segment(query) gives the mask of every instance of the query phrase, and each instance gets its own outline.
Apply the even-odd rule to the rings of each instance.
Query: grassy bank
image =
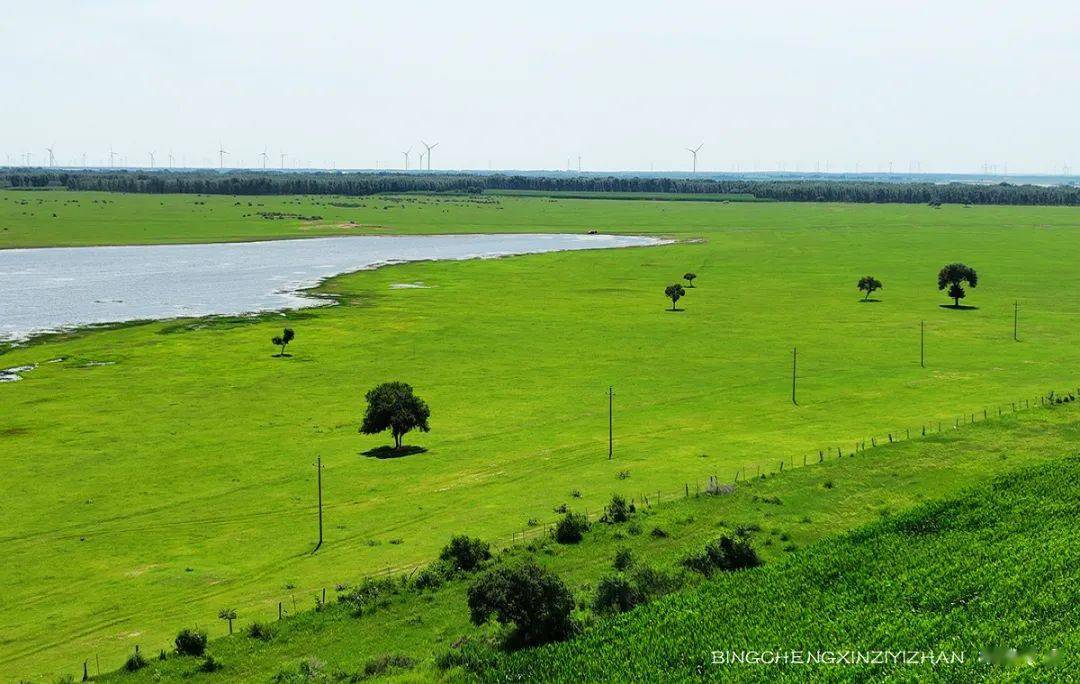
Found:
[[[908,591],[925,579],[910,567],[941,556],[940,567],[963,573],[1001,552],[999,545],[1029,520],[1014,552],[990,563],[997,572],[1049,537],[1058,590],[1070,575],[1063,570],[1076,550],[1062,516],[1076,496],[1066,491],[1078,462],[1061,463],[1055,456],[1070,453],[1080,432],[1076,407],[1057,407],[867,451],[741,485],[729,494],[691,496],[641,508],[626,524],[596,524],[578,545],[558,545],[539,536],[531,549],[520,544],[500,554],[505,558],[531,556],[567,581],[591,626],[579,640],[486,662],[483,677],[578,681],[626,681],[656,678],[662,670],[677,678],[690,678],[712,648],[844,647],[941,648],[937,642],[920,640],[912,627],[868,630],[874,609],[844,612],[854,590],[865,584],[890,586],[891,568],[898,568],[894,592]],[[466,644],[498,642],[498,629],[470,625],[464,592],[471,579],[456,579],[435,589],[402,589],[362,616],[334,599],[355,587],[357,578],[342,576],[320,612],[311,609],[319,593],[300,596],[302,611],[281,621],[268,620],[271,637],[256,639],[244,633],[250,623],[267,617],[240,610],[236,636],[214,640],[207,651],[222,668],[214,673],[198,673],[198,681],[267,681],[279,673],[295,675],[310,662],[330,681],[360,675],[390,655],[413,664],[389,672],[422,681],[442,676],[434,661]],[[588,614],[599,579],[613,573],[612,561],[619,550],[629,551],[636,567],[646,566],[679,578],[686,596],[672,597],[617,619]],[[983,529],[975,539],[942,536],[918,552],[880,531],[927,517],[925,512],[908,513],[921,503],[946,501],[973,486],[979,487],[966,500],[991,499],[979,516],[993,532],[994,546],[987,547]],[[766,568],[705,584],[693,572],[680,574],[680,559],[709,541],[740,528],[749,530]],[[107,681],[178,680],[198,672],[203,660],[170,655],[163,663],[155,660],[160,644],[143,644],[151,665],[138,673],[114,672]],[[971,632],[952,646],[966,651],[999,644],[1046,648],[1044,636]],[[627,649],[627,663],[610,663],[611,648],[598,646],[611,638],[644,643]],[[926,592],[968,593],[987,578],[977,573],[947,590],[934,581]],[[716,639],[707,644],[691,643],[697,630],[679,619],[685,612],[709,621],[701,639]],[[1027,558],[1031,590],[1045,586],[1046,565]],[[815,580],[823,569],[839,568],[847,585],[840,588]],[[792,621],[803,621],[791,641],[780,643],[773,631]],[[957,609],[942,624],[962,624],[968,618]],[[1002,473],[1020,485],[985,484]],[[1017,504],[1039,495],[1039,505],[1014,511]],[[930,503],[931,517],[956,505]],[[752,679],[770,672],[748,668],[741,673]],[[835,537],[865,525],[872,526],[849,538]],[[1053,479],[1051,486],[1032,488],[1031,482]],[[1059,497],[1048,510],[1043,504],[1048,494]],[[852,669],[848,676],[864,678],[869,671]],[[739,672],[713,670],[715,676],[736,676]],[[666,628],[656,628],[657,615],[664,616]],[[664,658],[654,661],[649,653],[657,648]],[[742,597],[753,597],[754,605],[742,606]]]

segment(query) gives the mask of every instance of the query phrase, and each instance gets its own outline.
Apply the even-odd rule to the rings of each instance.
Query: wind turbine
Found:
[[[692,172],[696,174],[696,169],[697,155],[699,150],[703,147],[703,143],[694,148],[686,148],[692,155]]]
[[[258,156],[262,158],[262,168],[266,170],[267,159],[268,155],[267,154],[265,146],[264,149]]]
[[[115,167],[115,158],[117,155],[110,144],[109,153],[109,158],[110,162],[109,163],[110,167]]]
[[[219,169],[223,169],[223,160],[225,155],[230,154],[223,149],[223,145],[219,142],[219,148],[218,152],[219,156]]]
[[[148,154],[149,154],[150,167],[152,170],[155,166],[155,159],[154,152],[149,150]]]
[[[168,153],[169,167],[170,169],[173,168],[175,159],[174,160],[174,156],[171,151]]]
[[[409,156],[411,152],[411,146],[407,151],[403,152],[404,158],[404,170],[407,172],[409,169]]]
[[[280,155],[280,163],[281,169],[285,169],[285,162],[287,155],[287,153],[281,152]]]
[[[431,171],[431,150],[435,148],[439,143],[432,144],[430,145],[423,141],[421,141],[427,150],[427,170]]]
[[[54,150],[54,143],[52,147],[47,147],[46,150],[48,153],[49,166],[52,167],[55,165]]]

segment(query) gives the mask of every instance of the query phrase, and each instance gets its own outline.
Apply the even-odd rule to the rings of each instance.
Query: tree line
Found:
[[[749,195],[756,199],[801,202],[905,203],[944,204],[1080,206],[1080,186],[1046,186],[1003,183],[984,185],[961,183],[897,182],[831,180],[740,180],[686,179],[622,176],[558,176],[450,173],[406,174],[391,172],[367,172],[163,171],[98,170],[72,171],[33,170],[0,172],[0,187],[31,188],[62,187],[72,190],[165,194],[270,195],[328,195],[361,196],[382,193],[426,192],[433,193],[479,193],[489,190],[552,192],[638,192],[695,195]]]

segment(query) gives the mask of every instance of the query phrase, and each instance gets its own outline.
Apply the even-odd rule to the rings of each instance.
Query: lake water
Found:
[[[514,234],[510,235],[364,236],[215,244],[27,249],[0,250],[0,339],[19,340],[40,333],[86,325],[136,320],[246,313],[323,305],[327,300],[304,295],[301,291],[333,275],[389,264],[425,260],[456,260],[559,251],[654,245],[663,242],[650,237],[555,234]],[[397,287],[424,287],[422,283],[404,282]]]

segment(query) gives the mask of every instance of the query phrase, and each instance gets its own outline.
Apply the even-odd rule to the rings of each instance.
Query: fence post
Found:
[[[282,618],[283,609],[282,606],[282,602],[278,601],[278,620],[279,622]]]
[[[893,441],[893,437],[891,433],[888,433],[888,438],[890,443],[894,442]]]
[[[688,483],[684,483],[685,489],[685,498],[688,498],[689,494],[688,485]]]
[[[782,459],[780,462],[780,473],[784,472],[783,471],[784,466],[784,462]]]

